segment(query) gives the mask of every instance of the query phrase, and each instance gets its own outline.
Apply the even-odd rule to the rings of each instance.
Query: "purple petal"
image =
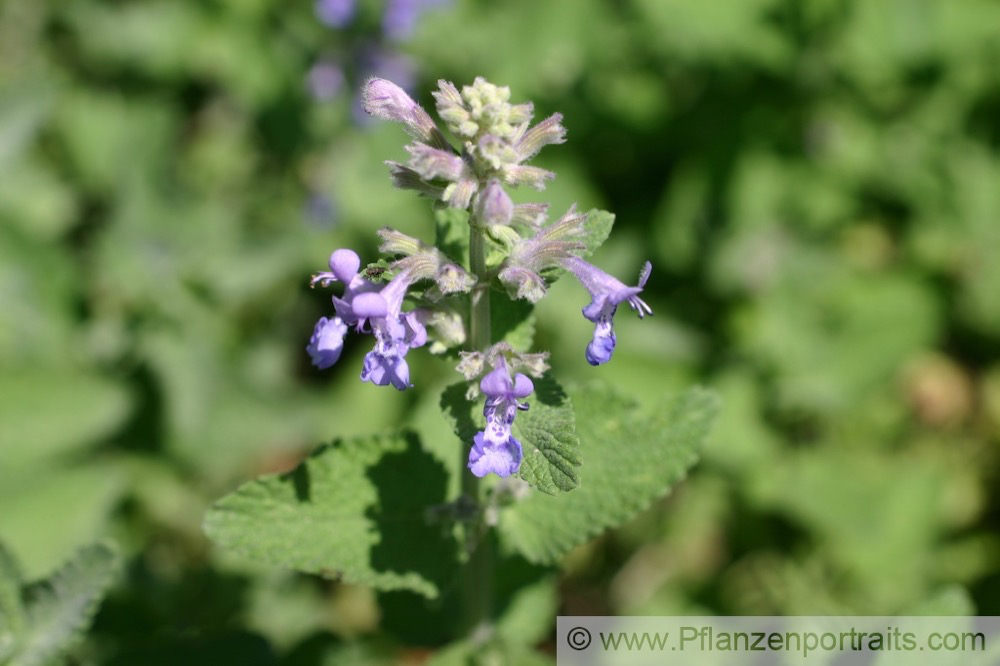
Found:
[[[613,330],[610,326],[603,327],[599,324],[595,328],[595,332],[592,340],[588,345],[586,349],[586,358],[589,364],[595,366],[600,365],[609,361],[615,348],[616,342],[616,337]]]
[[[473,447],[470,451],[468,466],[475,476],[482,477],[490,473],[503,477],[507,477],[517,472],[522,458],[522,448],[517,439],[511,437],[503,444],[498,446],[490,444],[484,440],[483,432],[475,434]]]
[[[323,316],[317,323],[306,350],[312,358],[313,365],[320,369],[325,369],[333,365],[339,360],[343,347],[343,338],[347,331],[347,327],[339,318],[329,319]]]
[[[370,318],[385,317],[388,313],[388,304],[381,294],[375,293],[363,293],[355,296],[351,301],[350,305],[355,316],[360,319]]]
[[[512,381],[505,364],[504,364],[484,376],[480,384],[480,390],[486,395],[490,397],[499,397],[508,395],[512,388]]]
[[[650,261],[646,261],[640,273],[638,282],[638,286],[640,289],[644,287],[651,273],[652,266]]]
[[[329,264],[331,271],[339,281],[349,284],[358,272],[360,265],[360,258],[355,252],[349,249],[338,249],[332,253],[329,260]]]
[[[376,385],[383,386],[390,384],[400,391],[410,387],[408,365],[404,358],[397,356],[384,356],[374,350],[365,355],[363,367],[360,377],[362,381],[369,381]]]
[[[533,391],[533,383],[526,375],[518,373],[514,379],[513,396],[520,399],[530,395]]]
[[[410,348],[415,348],[423,346],[426,342],[427,338],[427,334],[425,326],[419,320],[419,314],[415,311],[411,311],[403,314],[403,321],[407,330],[404,340]]]

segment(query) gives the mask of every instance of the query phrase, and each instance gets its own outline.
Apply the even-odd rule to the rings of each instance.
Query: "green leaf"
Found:
[[[527,411],[518,413],[511,433],[522,445],[523,457],[518,477],[544,493],[553,495],[574,489],[579,485],[578,467],[580,462],[573,407],[562,387],[550,377],[546,376],[534,382],[535,391],[528,399],[530,407]],[[442,394],[441,405],[456,434],[467,446],[471,446],[472,439],[484,426],[481,401],[469,402],[465,397],[465,383],[459,383],[448,387]]]
[[[23,591],[27,614],[27,629],[10,666],[35,666],[49,663],[73,645],[85,632],[103,597],[117,573],[119,564],[117,550],[109,544],[99,543],[80,549],[61,569],[45,580],[30,585]]]
[[[95,441],[111,432],[120,425],[129,412],[129,396],[118,384],[94,374],[61,370],[43,370],[33,369],[0,374],[0,442],[4,442],[4,468],[20,467]]]
[[[609,212],[597,209],[591,209],[586,215],[583,226],[585,232],[584,236],[580,239],[585,245],[586,249],[582,256],[586,257],[591,255],[608,239],[614,223],[615,215]]]
[[[588,462],[580,469],[580,488],[559,499],[537,493],[501,512],[499,527],[502,541],[533,562],[548,563],[606,529],[621,525],[664,495],[683,477],[695,462],[718,409],[718,401],[714,394],[699,388],[693,388],[666,402],[650,416],[639,414],[635,403],[605,386],[591,385],[572,392],[576,413],[581,456]]]
[[[11,167],[28,149],[48,115],[52,106],[54,96],[47,86],[40,85],[19,87],[5,85],[0,96],[0,167]]]
[[[511,300],[505,292],[494,290],[490,295],[491,329],[492,327],[491,339],[495,341],[503,340],[509,344],[516,350],[522,352],[529,352],[534,341],[535,329],[534,305],[524,300]]]
[[[514,423],[512,433],[523,446],[523,457],[518,476],[532,486],[550,495],[572,490],[580,484],[578,469],[580,464],[579,439],[576,433],[574,409],[569,398],[558,383],[547,375],[534,383],[535,390],[530,400],[530,409],[520,413]]]
[[[217,502],[207,513],[204,526],[207,534],[221,546],[264,562],[371,586],[380,590],[410,590],[431,598],[438,597],[458,566],[458,542],[450,529],[428,521],[428,509],[446,502],[447,470],[421,447],[419,439],[412,432],[339,441],[320,449],[290,473],[260,477]]]
[[[107,519],[121,497],[124,479],[120,469],[108,462],[101,464],[82,464],[77,462],[70,469],[53,465],[41,466],[30,471],[0,469],[0,539],[7,543],[29,580],[40,578],[59,565],[80,545],[94,541],[96,537],[105,532]]]
[[[469,234],[468,213],[464,210],[450,207],[435,210],[435,246],[451,259],[463,267],[469,267]]]

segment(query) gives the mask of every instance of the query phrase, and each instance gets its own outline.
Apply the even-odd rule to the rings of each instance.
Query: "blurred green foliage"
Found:
[[[559,175],[546,192],[521,198],[614,211],[616,230],[596,261],[625,279],[648,257],[655,267],[646,294],[657,315],[641,323],[620,317],[616,359],[596,371],[582,361],[589,328],[578,313],[586,297],[572,281],[560,281],[538,311],[538,339],[563,381],[601,376],[643,402],[697,380],[723,394],[723,413],[703,462],[679,491],[634,522],[570,553],[559,578],[549,568],[521,575],[534,586],[503,624],[543,644],[555,609],[562,613],[898,613],[930,607],[1000,615],[1000,6],[988,0],[798,1],[570,0],[456,1],[427,12],[411,40],[378,46],[408,56],[419,74],[418,97],[439,77],[463,83],[480,74],[535,102],[538,115],[562,111],[570,140],[539,158]],[[289,469],[317,443],[412,423],[447,434],[436,397],[456,377],[445,362],[414,353],[412,375],[434,390],[398,394],[357,382],[362,345],[350,343],[340,364],[324,375],[309,369],[303,348],[327,297],[305,287],[334,247],[351,246],[373,259],[376,228],[387,223],[431,241],[434,221],[427,207],[390,187],[382,161],[404,157],[399,129],[356,121],[352,101],[377,33],[381,1],[361,2],[356,22],[339,32],[317,23],[310,3],[263,0],[8,0],[0,5],[0,537],[29,581],[45,577],[82,545],[110,535],[121,545],[127,563],[76,663],[165,663],[317,664],[420,661],[445,641],[437,629],[415,630],[402,618],[447,613],[402,596],[266,570],[212,552],[200,528],[209,501],[260,472]],[[330,100],[313,99],[305,82],[310,67],[322,58],[340,63],[348,84]],[[469,647],[460,643],[440,653],[440,663],[461,663]]]

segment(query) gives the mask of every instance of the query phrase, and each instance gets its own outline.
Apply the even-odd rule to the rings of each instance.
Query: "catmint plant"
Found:
[[[599,382],[563,388],[550,369],[548,351],[533,349],[534,315],[555,280],[568,275],[580,281],[578,325],[594,331],[578,360],[597,367],[610,361],[615,348],[614,315],[626,303],[640,318],[653,312],[640,297],[652,271],[647,261],[631,287],[587,260],[609,235],[614,217],[605,211],[570,209],[550,217],[548,204],[518,201],[517,188],[543,189],[555,174],[529,163],[540,150],[567,140],[559,113],[533,123],[533,105],[512,102],[509,90],[480,78],[461,88],[442,80],[434,94],[434,116],[397,84],[383,78],[369,78],[363,89],[364,109],[372,116],[397,123],[411,136],[402,160],[386,162],[390,183],[419,196],[435,210],[435,225],[417,238],[388,227],[378,230],[379,255],[362,257],[350,248],[333,248],[326,268],[312,276],[311,286],[329,290],[330,302],[304,347],[314,366],[325,372],[349,373],[379,391],[428,391],[432,380],[410,371],[413,354],[438,354],[454,364],[456,381],[444,390],[432,419],[444,418],[457,437],[444,437],[430,425],[368,437],[333,440],[286,475],[260,477],[219,501],[206,516],[206,531],[218,542],[254,558],[387,591],[407,590],[431,598],[448,597],[462,608],[464,649],[527,649],[500,643],[514,639],[495,630],[514,593],[495,584],[504,566],[553,565],[565,553],[605,529],[620,525],[668,491],[693,464],[716,409],[712,395],[694,388],[645,412],[616,388]],[[371,348],[358,365],[346,368],[345,340],[370,335]]]
[[[529,410],[533,383],[521,369],[538,379],[548,370],[546,352],[522,353],[492,335],[490,324],[490,292],[501,287],[513,298],[536,304],[543,298],[552,279],[561,271],[571,272],[589,292],[591,302],[581,309],[584,317],[595,325],[593,339],[584,352],[586,360],[594,366],[609,362],[616,343],[612,320],[619,304],[626,302],[641,317],[653,311],[639,296],[648,279],[652,264],[645,263],[636,286],[630,287],[583,259],[608,232],[587,228],[592,217],[571,208],[558,219],[548,223],[544,204],[515,205],[508,190],[524,185],[540,191],[555,174],[526,163],[544,147],[565,142],[566,132],[557,113],[533,125],[531,103],[512,104],[509,90],[480,78],[461,89],[443,80],[433,94],[442,127],[396,83],[372,77],[363,89],[364,108],[371,115],[401,124],[414,140],[405,147],[410,157],[406,163],[387,161],[393,184],[431,199],[435,207],[456,209],[464,213],[469,241],[468,269],[439,249],[386,227],[379,234],[388,269],[373,265],[367,276],[356,253],[348,249],[335,249],[329,260],[330,270],[313,275],[312,285],[344,284],[342,295],[333,295],[333,316],[319,319],[306,349],[317,367],[324,370],[337,363],[348,329],[375,337],[375,347],[365,358],[359,379],[402,390],[412,387],[406,356],[410,349],[424,346],[429,335],[425,324],[436,324],[446,312],[464,311],[464,316],[449,319],[454,329],[436,337],[438,352],[459,346],[457,370],[471,386],[467,396],[485,395],[485,427],[468,442],[468,468],[477,478],[491,473],[504,478],[518,473],[523,456],[522,444],[511,432],[518,412]],[[415,284],[425,287],[405,312],[407,293]]]

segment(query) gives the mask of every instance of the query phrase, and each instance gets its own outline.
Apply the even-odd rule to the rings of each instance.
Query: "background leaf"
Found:
[[[49,663],[82,637],[102,599],[117,573],[119,563],[117,549],[105,543],[99,543],[79,550],[72,559],[49,578],[30,585],[24,591],[25,604],[27,615],[27,629],[11,666],[41,666]]]

